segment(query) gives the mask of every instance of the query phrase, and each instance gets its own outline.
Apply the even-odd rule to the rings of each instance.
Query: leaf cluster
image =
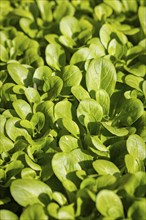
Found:
[[[146,4],[144,0],[86,0],[82,1],[74,0],[6,0],[1,2],[0,29],[0,148],[0,216],[1,220],[56,220],[145,220],[146,212],[146,176],[145,172],[146,158],[146,35],[146,24],[144,18],[146,11]]]

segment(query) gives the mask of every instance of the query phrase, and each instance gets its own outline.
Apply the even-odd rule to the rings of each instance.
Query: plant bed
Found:
[[[1,10],[0,20],[1,24],[0,37],[0,172],[0,219],[5,220],[105,220],[145,220],[146,212],[146,176],[145,172],[146,158],[146,58],[146,24],[144,18],[146,14],[146,4],[144,0],[54,0],[2,0],[0,4]]]

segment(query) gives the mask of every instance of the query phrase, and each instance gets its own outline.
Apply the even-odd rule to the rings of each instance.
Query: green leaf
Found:
[[[17,100],[17,99],[19,96],[13,92],[13,87],[16,85],[13,83],[6,83],[2,86],[1,91],[1,96],[3,101],[4,99],[4,102],[10,102],[8,101],[12,102],[16,100]]]
[[[146,143],[146,137],[145,133],[146,125],[146,113],[144,110],[144,114],[138,119],[136,123],[137,133],[142,139],[143,137],[143,139]]]
[[[96,171],[97,172],[102,175],[110,174],[111,175],[118,173],[120,173],[120,171],[116,165],[110,161],[98,159],[99,160],[97,160],[93,162],[93,166]]]
[[[18,220],[19,219],[17,215],[11,211],[5,209],[1,209],[0,211],[0,215],[1,219],[2,219],[5,220],[3,219],[8,220]]]
[[[20,26],[22,29],[29,37],[34,38],[35,38],[38,32],[38,28],[35,22],[32,20],[28,18],[21,18],[19,24],[20,22]]]
[[[65,180],[66,178],[72,180],[70,181],[76,182],[76,178],[72,175],[70,174],[78,170],[82,170],[82,167],[84,167],[87,169],[89,165],[92,160],[92,156],[89,155],[85,152],[81,151],[81,149],[77,148],[79,149],[74,149],[70,152],[66,152],[56,153],[53,158],[52,160],[52,164],[53,170],[58,179],[61,181]]]
[[[48,204],[48,203],[52,196],[52,192],[49,186],[46,184],[38,180],[32,179],[28,181],[27,179],[18,179],[13,181],[10,188],[11,194],[15,201],[22,206],[25,207],[29,205],[34,205],[32,204],[38,203],[44,206],[44,204]]]
[[[78,125],[73,121],[69,119],[65,118],[63,118],[62,122],[64,127],[74,136],[77,137],[79,136],[80,132]]]
[[[146,65],[145,65],[140,62],[136,62],[136,63],[132,65],[130,63],[128,66],[124,66],[124,67],[128,72],[140,77],[144,77],[146,73]]]
[[[136,134],[133,134],[129,136],[127,140],[127,149],[130,155],[134,157],[136,159],[144,160],[146,157],[146,146],[144,141],[140,136]]]
[[[41,14],[42,19],[45,21],[51,22],[53,18],[52,11],[52,6],[49,2],[45,1],[39,2],[41,1],[37,0],[37,4]]]
[[[31,65],[35,67],[42,66],[44,65],[44,59],[43,61],[42,57],[39,56],[38,51],[38,46],[35,48],[33,47],[26,50],[25,57],[22,62],[27,63],[29,65]]]
[[[120,13],[121,13],[122,9],[122,2],[115,0],[112,1],[112,2],[108,0],[104,0],[104,3],[110,6],[115,12]]]
[[[127,37],[121,32],[115,29],[114,26],[108,23],[104,23],[106,24],[103,24],[101,28],[99,33],[101,41],[105,48],[107,49],[110,41],[115,38],[117,41],[124,45],[127,43]]]
[[[146,100],[146,80],[145,80],[142,85],[142,89]]]
[[[46,61],[48,65],[52,68],[56,70],[61,70],[59,69],[63,66],[65,66],[66,62],[66,56],[64,51],[62,47],[58,44],[52,44],[54,43],[50,44],[46,47],[45,53],[46,55]]]
[[[139,99],[135,98],[129,98],[131,99],[124,100],[124,103],[123,101],[121,108],[120,106],[120,111],[116,117],[114,119],[112,125],[122,125],[131,126],[135,121],[142,116],[144,111],[142,102]]]
[[[61,2],[57,2],[60,3],[56,6],[53,16],[54,14],[54,18],[58,21],[62,18],[68,15],[73,16],[75,11],[75,9],[71,3],[67,1],[65,1],[63,5],[63,8]]]
[[[63,206],[59,209],[58,216],[59,219],[66,220],[71,219],[69,220],[74,220],[74,216],[75,218],[74,213],[74,206],[73,208],[74,204],[68,204],[70,205]]]
[[[110,156],[111,161],[121,170],[125,167],[125,156],[128,152],[127,153],[126,141],[124,140],[119,140],[119,141],[115,139],[113,139],[113,143],[109,146]]]
[[[62,76],[61,76],[63,80],[64,86],[64,87],[68,87],[77,86],[80,84],[82,78],[82,74],[80,70],[77,66],[73,65],[67,65],[69,66],[65,66],[63,70]]]
[[[114,127],[109,124],[105,122],[102,122],[102,124],[104,127],[105,128],[112,134],[120,137],[128,135],[129,131],[128,133],[128,129],[124,128],[120,128]]]
[[[101,190],[97,195],[96,202],[96,207],[97,209],[103,216],[108,217],[115,219],[122,217],[124,217],[124,215],[123,206],[121,201],[117,194],[114,192],[113,191],[104,189],[105,190]]]
[[[55,218],[58,219],[58,215],[59,205],[57,203],[53,202],[52,202],[48,204],[47,209],[47,210],[49,214],[50,215]]]
[[[144,197],[146,191],[145,187],[146,183],[146,175],[145,171],[146,170],[135,173],[136,178],[138,178],[139,185],[136,189],[135,194],[134,192],[135,196],[139,196],[140,198],[140,196]]]
[[[26,35],[20,35],[19,37],[19,35],[15,37],[12,42],[14,46],[15,50],[17,53],[17,55],[22,55],[23,54],[25,50],[29,48],[29,43],[30,45],[31,41]]]
[[[104,144],[99,140],[98,136],[91,136],[90,139],[91,137],[91,141],[93,145],[94,145],[97,150],[105,152],[108,152],[108,150]]]
[[[87,88],[89,92],[95,91],[95,92],[99,90],[99,89],[103,89],[111,96],[115,88],[116,80],[116,71],[113,64],[108,60],[104,58],[100,58],[92,61],[91,62],[88,67],[86,75],[86,82]]]
[[[90,116],[92,117],[92,121],[89,122],[96,122],[96,123],[102,120],[103,115],[103,111],[101,106],[95,100],[91,99],[85,99],[87,100],[82,100],[79,104],[78,108],[77,109],[77,116],[80,122],[80,123],[84,125],[85,123],[85,118],[86,116],[89,117],[87,116],[91,117]]]
[[[2,169],[0,169],[0,181],[2,181],[6,178],[5,171]],[[5,202],[6,201],[0,200],[0,205],[4,204]],[[9,199],[8,198],[8,200],[9,200]]]
[[[89,93],[80,85],[76,86],[73,86],[71,89],[71,91],[76,98],[77,99],[79,100],[77,101],[85,100],[86,99],[90,99]]]
[[[12,141],[8,138],[1,132],[0,133],[0,146],[1,146],[0,150],[0,154],[3,152],[7,152],[11,150],[14,146]]]
[[[29,73],[29,71],[26,67],[21,64],[17,63],[11,63],[9,64],[8,64],[7,68],[9,73],[11,77],[14,81],[15,82],[19,85],[29,86],[31,85],[32,77],[31,73]]]
[[[73,39],[66,36],[61,35],[59,38],[60,43],[67,47],[72,48],[76,46],[76,43]]]
[[[34,220],[39,220],[41,219],[46,220],[48,219],[47,215],[46,215],[44,210],[42,206],[43,205],[37,204],[33,204],[35,205],[32,205],[26,208],[22,213],[20,217],[20,220],[25,220],[27,219],[32,220],[36,219]]]
[[[127,193],[128,195],[133,196],[137,187],[139,186],[139,182],[138,179],[135,174],[132,174],[128,173],[124,175],[119,179],[118,180],[117,184],[118,184],[117,190],[120,191],[122,190],[123,191]]]
[[[54,33],[50,34],[52,33],[45,35],[45,40],[47,40],[47,42],[52,43],[58,43],[58,38],[59,38],[57,34],[52,34]]]
[[[125,79],[125,83],[131,87],[135,89],[136,89],[141,92],[141,83],[143,82],[143,78],[141,77],[134,76],[131,74],[127,74],[129,75],[126,75]]]
[[[41,128],[42,130],[45,124],[45,117],[43,113],[41,112],[37,112],[34,114],[33,115],[31,119],[31,122],[33,125],[37,130],[39,133],[41,130]]]
[[[54,108],[55,114],[55,118],[56,120],[62,118],[60,119],[64,118],[68,119],[72,119],[72,109],[71,111],[72,106],[71,102],[68,101],[68,100],[64,100],[59,102],[55,105],[55,110]]]
[[[47,79],[46,80],[44,83],[43,87],[43,91],[48,93],[48,97],[50,100],[54,100],[60,93],[62,89],[63,85],[63,82],[60,77],[56,76],[52,76]]]
[[[66,16],[62,18],[60,22],[60,30],[63,35],[71,38],[75,38],[80,31],[79,21],[74,17],[72,16]]]
[[[14,87],[12,88],[14,93],[19,94],[24,94],[26,87],[21,85],[14,85],[16,86],[12,86]]]
[[[21,17],[27,17],[25,18],[33,19],[33,15],[31,14],[32,13],[27,10],[25,10],[21,8],[17,8],[13,10],[13,14]]]
[[[129,11],[136,12],[137,10],[138,5],[136,0],[133,1],[133,3],[130,1],[123,0],[123,3],[126,11]]]
[[[95,13],[95,17],[96,16],[98,20],[102,20],[103,19],[104,20],[112,14],[112,8],[107,5],[103,3],[102,3],[98,5],[94,8]]]
[[[33,80],[37,87],[42,90],[43,85],[46,79],[48,79],[52,74],[52,70],[47,66],[42,66],[38,67],[35,71],[33,76]]]
[[[59,192],[55,191],[52,196],[53,200],[55,200],[58,204],[62,206],[66,204],[67,202],[67,200],[65,196],[63,196],[65,195]]]
[[[90,52],[90,49],[86,47],[82,48],[81,48],[75,52],[72,56],[70,60],[70,64],[72,65],[77,64],[79,64],[86,61],[87,60],[89,60],[93,58],[93,57]]]
[[[89,57],[90,59],[92,58],[96,58],[94,59],[102,57],[105,55],[105,48],[104,47],[98,38],[93,38],[93,43],[92,40],[87,43],[91,42],[90,43],[89,50],[90,50],[91,58],[90,57],[89,55],[88,59]]]
[[[6,132],[8,136],[11,140],[15,141],[17,138],[22,136],[26,138],[30,138],[28,133],[25,129],[21,128],[20,127],[19,125],[20,119],[18,118],[13,117],[13,118],[8,119],[5,126],[6,130]]]
[[[37,111],[35,112],[40,113],[35,115],[33,119],[32,117],[32,122],[35,124],[37,124],[39,130],[41,130],[43,127],[42,133],[47,132],[48,132],[48,131],[53,125],[54,120],[55,122],[54,113],[54,103],[51,101],[45,101],[41,103],[37,106],[36,110]],[[38,120],[36,119],[38,116]],[[44,118],[45,115],[45,120]],[[43,116],[42,114],[43,112]]]
[[[146,7],[144,6],[140,6],[138,10],[138,14],[140,23],[143,31],[146,36],[146,25],[143,18],[145,17],[146,11]]]
[[[62,151],[65,152],[71,152],[72,150],[77,148],[80,147],[79,140],[76,138],[70,135],[64,135],[60,138],[59,142],[59,145]]]
[[[135,45],[137,46],[130,47],[127,52],[126,56],[129,61],[130,59],[130,61],[135,59],[136,58],[140,55],[143,54],[144,50],[143,46],[139,45]]]
[[[17,100],[13,102],[13,106],[16,112],[19,116],[20,118],[25,119],[29,117],[31,115],[32,111],[30,105],[25,101],[20,99],[18,100]]]
[[[31,160],[31,159],[26,153],[25,155],[25,160],[28,166],[34,170],[37,171],[41,171],[42,170],[39,164],[38,164]]]
[[[116,177],[112,175],[109,174],[100,176],[96,179],[96,183],[93,183],[97,185],[96,186],[98,190],[112,188],[116,182]]]
[[[144,198],[143,199],[139,201],[135,201],[130,207],[128,210],[128,217],[134,219],[132,220],[142,219],[140,220],[145,220],[146,213],[145,204],[146,202]]]
[[[143,171],[144,169],[144,167],[142,161],[138,160],[140,159],[135,159],[134,157],[129,154],[125,155],[125,161],[126,167],[129,173],[135,173],[139,171]]]
[[[24,119],[23,118],[20,122],[20,126],[27,130],[28,133],[32,136],[34,136],[34,127],[32,123],[28,120]]]
[[[4,62],[7,62],[8,60],[8,52],[4,46],[0,44],[0,52],[1,50],[0,55],[0,60]]]
[[[53,202],[49,204],[47,208],[48,211],[50,215],[56,219],[65,220],[69,220],[67,219],[74,220],[74,211],[73,204],[68,205],[60,207],[55,203]]]
[[[20,160],[17,160],[13,161],[7,165],[6,169],[5,170],[6,174],[6,178],[8,179],[13,178],[18,174],[19,174],[24,167],[24,165]]]
[[[27,167],[23,169],[22,168],[21,174],[21,178],[24,179],[34,179],[36,176],[36,172],[32,169]]]
[[[103,112],[103,116],[108,116],[109,115],[110,103],[110,98],[108,94],[105,90],[101,89],[99,89],[96,93],[96,99],[98,103],[102,106]]]
[[[26,88],[25,91],[25,95],[27,99],[29,102],[30,103],[36,103],[40,102],[40,96],[37,90],[33,88]]]
[[[127,50],[126,46],[119,43],[118,42],[116,39],[112,39],[109,44],[108,46],[108,50],[109,54],[117,58],[118,59],[120,59],[126,54]]]

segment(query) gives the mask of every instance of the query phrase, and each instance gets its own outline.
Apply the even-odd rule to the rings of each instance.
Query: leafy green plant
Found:
[[[145,220],[146,212],[146,175],[145,171],[146,159],[146,34],[146,24],[144,18],[146,11],[146,4],[144,0],[86,0],[82,1],[74,0],[14,0],[4,0],[0,5],[0,92],[0,219],[5,220],[49,220],[128,220]]]

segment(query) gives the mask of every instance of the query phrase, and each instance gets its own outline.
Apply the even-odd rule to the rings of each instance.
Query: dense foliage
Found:
[[[146,176],[145,172],[146,156],[146,64],[146,23],[144,18],[146,14],[146,0],[31,0],[2,0],[0,4],[1,10],[0,21],[1,25],[0,36],[0,102],[0,190],[0,219],[5,220],[75,220],[145,220],[146,214]]]

